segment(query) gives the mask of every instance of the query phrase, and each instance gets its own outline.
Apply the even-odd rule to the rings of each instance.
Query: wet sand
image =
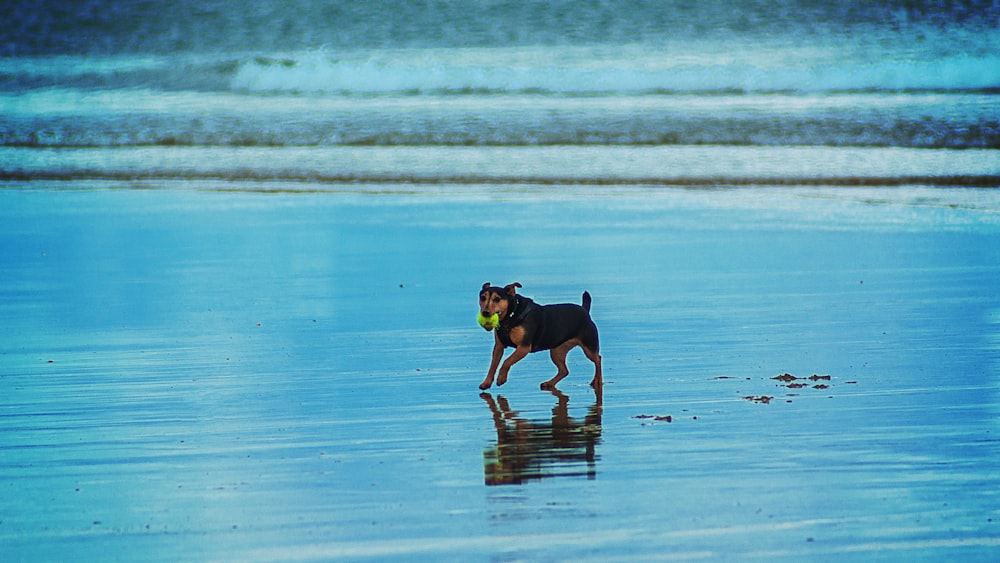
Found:
[[[547,560],[850,559],[991,560],[1000,548],[1000,196],[994,190],[765,188],[718,190],[433,186],[198,183],[122,189],[123,184],[42,185],[0,191],[0,436],[0,544],[4,560],[319,560],[342,559]],[[507,385],[479,393],[493,338],[475,323],[477,290],[484,281],[523,283],[523,293],[542,303],[574,301],[590,290],[604,358],[603,402],[588,386],[592,367],[578,350],[569,355],[571,374],[554,394],[537,389],[554,372],[546,354],[534,354],[514,367]]]

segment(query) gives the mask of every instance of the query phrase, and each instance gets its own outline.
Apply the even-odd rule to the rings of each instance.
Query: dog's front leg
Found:
[[[497,337],[492,353],[491,363],[486,377],[479,387],[481,390],[485,390],[491,387],[494,380],[494,376],[502,358],[504,347]]]
[[[501,386],[505,384],[507,380],[509,371],[512,366],[530,353],[531,349],[530,345],[519,345],[504,362],[500,369],[499,375],[497,379],[498,386]]]

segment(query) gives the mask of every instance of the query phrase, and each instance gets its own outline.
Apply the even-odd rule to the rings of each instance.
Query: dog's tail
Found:
[[[591,308],[592,298],[588,291],[584,291],[582,298],[582,305],[585,310],[589,313]]]

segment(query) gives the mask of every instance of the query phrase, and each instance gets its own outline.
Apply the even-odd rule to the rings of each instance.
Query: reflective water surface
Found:
[[[528,481],[561,476],[585,476],[589,479],[596,479],[598,455],[596,451],[601,439],[601,419],[602,405],[598,399],[581,421],[571,417],[568,410],[569,396],[555,389],[552,393],[557,399],[550,419],[525,419],[512,409],[507,399],[501,395],[495,399],[490,393],[484,393],[480,396],[487,403],[493,416],[497,431],[496,445],[484,452],[485,481],[487,485],[523,484]]]
[[[38,183],[0,191],[0,319],[0,544],[4,561],[79,560],[581,559],[991,559],[998,546],[1000,306],[1000,202],[993,191],[911,188],[865,189],[808,188],[699,190],[462,187],[308,190],[282,184],[169,187]],[[484,281],[521,281],[523,293],[543,303],[572,301],[585,289],[592,294],[606,381],[600,397],[589,386],[591,364],[577,351],[568,356],[569,374],[555,394],[537,389],[555,370],[546,354],[533,354],[512,368],[508,384],[481,395],[477,386],[488,367],[492,337],[475,324],[478,290]]]

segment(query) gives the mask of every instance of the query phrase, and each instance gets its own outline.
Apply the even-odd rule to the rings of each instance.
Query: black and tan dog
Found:
[[[550,350],[550,356],[558,371],[554,377],[540,385],[542,389],[552,389],[570,373],[566,365],[566,356],[575,346],[580,346],[586,355],[595,365],[595,374],[590,385],[599,391],[603,384],[598,332],[589,314],[592,296],[587,292],[583,292],[582,305],[568,304],[539,305],[530,299],[516,293],[516,289],[522,287],[519,282],[502,287],[491,286],[488,282],[483,285],[479,295],[480,312],[483,318],[498,314],[499,323],[496,327],[484,326],[487,330],[494,329],[495,340],[489,372],[479,388],[485,390],[492,386],[499,366],[497,384],[502,385],[506,382],[510,368],[529,353]],[[501,365],[504,347],[516,348]]]

